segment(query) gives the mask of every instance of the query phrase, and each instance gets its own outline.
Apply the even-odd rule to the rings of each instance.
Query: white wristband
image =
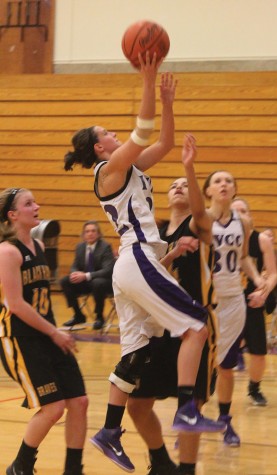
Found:
[[[136,131],[137,130],[133,130],[133,132],[131,134],[131,138],[135,144],[140,145],[138,146],[144,147],[148,145],[148,139],[146,139],[139,137]]]
[[[141,129],[154,129],[155,123],[154,119],[143,119],[138,116],[136,122],[137,127]]]

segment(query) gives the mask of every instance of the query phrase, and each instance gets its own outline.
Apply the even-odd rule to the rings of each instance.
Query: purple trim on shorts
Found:
[[[135,214],[132,207],[132,197],[130,197],[128,204],[128,210],[129,220],[133,227],[139,242],[147,242],[146,238],[141,228],[141,227],[140,223]]]
[[[224,369],[231,369],[238,365],[238,357],[240,345],[243,337],[242,333],[233,344],[226,355],[224,359],[220,364],[220,366]]]
[[[140,243],[133,243],[133,253],[137,263],[145,280],[149,286],[162,300],[175,309],[191,317],[204,323],[206,323],[208,314],[205,308],[203,307],[179,286],[174,284],[161,275],[148,259],[141,248]]]

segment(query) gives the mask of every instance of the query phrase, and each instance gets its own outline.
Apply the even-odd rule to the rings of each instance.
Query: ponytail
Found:
[[[97,156],[94,149],[94,145],[98,142],[98,138],[95,132],[95,128],[93,127],[82,129],[75,133],[72,139],[72,144],[74,148],[74,151],[68,151],[64,157],[64,169],[67,171],[72,170],[75,164],[79,164],[84,168],[90,169],[94,164],[97,160]]]
[[[9,243],[14,243],[17,239],[15,231],[12,225],[8,222],[5,223],[1,222],[0,223],[0,243],[6,241],[11,242]]]
[[[73,170],[73,165],[76,163],[75,152],[68,151],[70,152],[67,152],[64,158],[64,167],[65,171],[72,170]]]

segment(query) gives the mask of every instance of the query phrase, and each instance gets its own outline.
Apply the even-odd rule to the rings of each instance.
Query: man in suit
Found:
[[[78,296],[91,294],[95,301],[95,310],[96,318],[93,329],[101,329],[104,324],[103,312],[105,299],[107,295],[112,293],[112,275],[115,258],[111,246],[103,239],[99,225],[96,221],[88,221],[84,223],[82,232],[83,242],[79,243],[76,248],[74,261],[71,267],[70,274],[61,279],[60,283],[67,301],[68,307],[72,307],[74,311],[74,316],[62,325],[67,326],[72,326],[76,324],[84,323],[86,319],[79,306],[78,301]]]

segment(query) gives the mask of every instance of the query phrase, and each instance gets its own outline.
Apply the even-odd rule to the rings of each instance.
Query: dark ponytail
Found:
[[[97,156],[94,149],[94,145],[98,142],[98,138],[94,127],[82,129],[75,133],[72,139],[72,144],[74,148],[73,152],[71,151],[67,152],[64,158],[64,169],[67,171],[73,169],[74,164],[80,164],[84,168],[90,169],[94,164],[97,160]]]

